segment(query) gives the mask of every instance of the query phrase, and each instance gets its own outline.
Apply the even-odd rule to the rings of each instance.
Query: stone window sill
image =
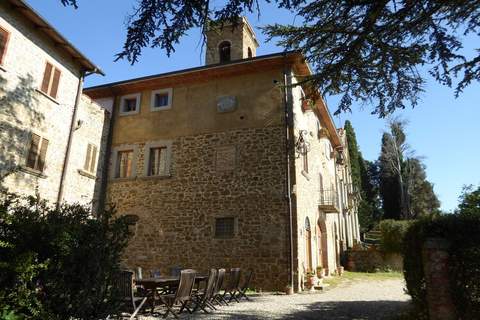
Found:
[[[117,177],[109,179],[109,181],[114,183],[116,182],[120,182],[133,181],[137,179],[137,177],[130,177],[120,178]]]
[[[172,175],[170,174],[166,175],[163,175],[147,176],[138,177],[139,180],[163,180],[172,178]]]
[[[22,166],[20,167],[20,171],[24,172],[43,179],[47,178],[47,176],[42,172],[28,167]]]
[[[131,116],[139,114],[139,111],[135,110],[137,111],[124,112],[120,111],[119,114],[119,116],[123,117],[124,116]]]
[[[91,179],[96,179],[96,176],[93,174],[89,172],[82,169],[78,169],[78,173],[81,175]]]
[[[51,101],[58,105],[60,105],[60,103],[54,98],[50,96],[42,91],[38,89],[35,89],[36,91],[42,95],[47,98]]]

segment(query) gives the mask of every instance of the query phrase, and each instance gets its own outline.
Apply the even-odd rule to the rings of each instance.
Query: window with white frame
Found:
[[[145,169],[145,176],[169,176],[170,172],[171,146],[171,141],[163,141],[161,142],[149,143],[145,145],[145,161],[144,165]]]
[[[115,177],[120,178],[128,178],[133,176],[133,158],[134,154],[133,150],[121,150],[123,151],[118,151],[116,161],[116,172]]]
[[[149,168],[148,175],[151,176],[155,176],[166,175],[167,173],[167,148],[165,147],[154,147],[156,148],[151,148],[149,154]]]
[[[169,109],[171,108],[172,102],[172,90],[173,89],[170,88],[166,89],[161,89],[153,91],[152,90],[151,101],[151,110],[154,111]]]
[[[140,108],[140,103],[141,95],[142,94],[138,93],[136,94],[132,94],[124,96],[121,98],[120,107],[120,115],[122,115],[135,114],[139,112]]]

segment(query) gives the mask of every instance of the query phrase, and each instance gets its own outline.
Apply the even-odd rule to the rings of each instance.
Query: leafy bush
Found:
[[[118,306],[115,302],[116,293],[111,285],[113,278],[120,269],[120,259],[129,237],[128,226],[124,218],[113,218],[113,210],[104,211],[98,218],[93,217],[88,209],[79,205],[63,205],[58,210],[49,206],[46,202],[33,198],[22,198],[12,195],[0,196],[0,299],[2,303],[0,310],[0,320],[33,319],[99,319],[115,312]]]
[[[419,319],[427,319],[426,285],[422,258],[422,247],[426,239],[432,237],[444,238],[450,242],[451,246],[449,250],[450,257],[449,262],[449,267],[451,295],[454,300],[459,319],[480,319],[480,250],[477,245],[480,241],[480,214],[472,215],[452,214],[433,219],[421,220],[413,224],[406,233],[404,249],[404,273],[408,292],[419,314]]]
[[[381,233],[380,242],[381,247],[384,252],[391,253],[401,253],[403,249],[403,243],[405,235],[408,229],[412,222],[410,221],[384,220],[379,223],[379,229]]]

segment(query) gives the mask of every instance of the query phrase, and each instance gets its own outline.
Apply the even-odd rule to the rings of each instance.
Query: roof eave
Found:
[[[12,6],[35,25],[38,29],[49,37],[53,41],[55,45],[62,48],[76,61],[81,65],[85,72],[94,73],[102,75],[106,75],[103,71],[86,57],[51,25],[39,13],[23,0],[8,0]]]

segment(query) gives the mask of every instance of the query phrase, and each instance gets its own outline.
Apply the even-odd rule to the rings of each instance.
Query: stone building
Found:
[[[255,270],[255,288],[280,290],[292,283],[297,291],[302,288],[305,273],[322,265],[329,274],[336,273],[342,251],[359,239],[357,214],[352,190],[345,136],[342,130],[337,130],[322,99],[308,100],[304,92],[313,92],[307,85],[295,85],[298,80],[312,73],[301,53],[293,52],[256,56],[257,42],[253,30],[244,18],[235,28],[226,25],[222,30],[214,26],[208,32],[206,66],[107,84],[85,89],[85,93],[99,104],[112,109],[111,128],[106,152],[109,156],[108,165],[107,201],[116,205],[119,214],[131,215],[138,219],[125,261],[127,265],[167,273],[173,266],[190,267],[205,271],[211,267],[238,267]]]
[[[108,112],[82,94],[83,77],[93,73],[102,73],[99,69],[76,49],[50,25],[22,0],[6,0],[0,2],[0,177],[4,177],[3,185],[11,191],[29,195],[39,194],[43,198],[52,202],[62,201],[86,203],[90,203],[94,197],[94,191],[100,183],[96,173],[102,169],[97,163],[108,126]]]

